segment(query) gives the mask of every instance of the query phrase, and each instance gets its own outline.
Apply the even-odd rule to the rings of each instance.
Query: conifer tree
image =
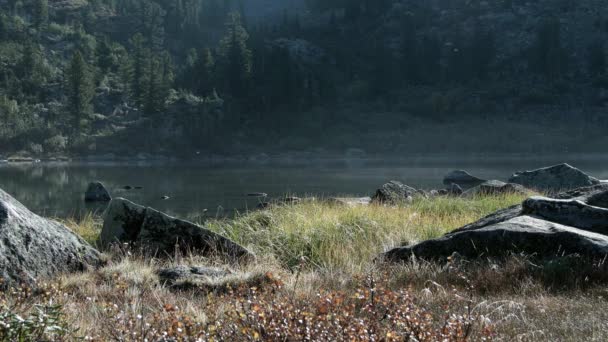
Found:
[[[149,58],[147,71],[148,75],[147,80],[147,86],[144,103],[144,111],[147,116],[157,116],[163,109],[166,97],[163,93],[164,91],[162,81],[163,75],[159,74],[159,70],[161,69],[161,62],[156,58]]]
[[[251,73],[251,67],[252,55],[250,50],[247,45],[249,37],[248,33],[242,25],[239,13],[231,13],[226,25],[227,33],[221,41],[219,50],[222,64],[222,75],[225,82],[226,90],[233,96],[237,98],[243,98],[246,94]]]
[[[86,117],[92,110],[91,103],[94,93],[91,75],[87,64],[79,51],[76,51],[73,55],[69,65],[66,71],[65,79],[66,93],[68,97],[68,111],[71,115],[72,129],[74,134],[79,134],[82,128],[83,122]]]
[[[131,39],[132,51],[130,66],[130,92],[131,98],[136,107],[143,109],[145,102],[145,96],[148,83],[147,80],[147,73],[148,69],[146,68],[149,58],[150,52],[144,47],[145,41],[143,35],[138,33]]]
[[[33,14],[33,19],[34,25],[37,30],[41,30],[45,29],[48,23],[48,0],[35,0]]]
[[[202,51],[197,62],[195,66],[195,71],[196,77],[197,82],[195,91],[198,95],[203,96],[211,95],[210,94],[214,88],[214,77],[215,61],[213,56],[211,50],[207,48]]]

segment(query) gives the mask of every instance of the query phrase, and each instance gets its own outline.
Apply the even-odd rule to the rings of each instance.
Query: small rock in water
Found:
[[[112,199],[108,191],[105,187],[101,182],[93,182],[89,184],[87,189],[85,193],[85,201],[90,202],[108,202]]]
[[[475,186],[486,181],[470,174],[466,171],[462,170],[454,170],[444,177],[443,183],[446,185],[456,184],[460,186],[471,187]]]
[[[246,195],[249,197],[254,197],[263,198],[268,197],[268,194],[259,192],[253,192],[255,193],[250,193]]]
[[[124,186],[123,189],[127,190],[131,190],[134,188],[132,186],[126,185],[128,186]]]
[[[169,196],[165,195],[160,198],[163,200],[168,200],[171,198]]]

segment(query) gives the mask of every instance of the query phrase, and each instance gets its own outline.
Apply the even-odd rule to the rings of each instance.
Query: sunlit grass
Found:
[[[102,223],[101,218],[91,213],[87,213],[87,214],[80,218],[70,218],[60,221],[90,244],[96,246],[101,232]]]
[[[333,204],[322,201],[306,201],[296,205],[274,206],[267,210],[248,213],[231,220],[216,220],[205,223],[207,227],[234,240],[239,243],[252,249],[256,254],[275,257],[280,264],[291,269],[304,261],[312,267],[333,270],[360,271],[370,264],[378,254],[392,247],[436,237],[483,217],[499,209],[520,203],[525,198],[520,195],[503,195],[505,196],[475,198],[471,199],[451,198],[417,199],[413,204],[395,207],[378,205],[350,207]]]

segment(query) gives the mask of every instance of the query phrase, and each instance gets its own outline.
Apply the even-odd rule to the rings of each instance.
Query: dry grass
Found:
[[[226,341],[255,340],[322,340],[399,341],[413,339],[428,341],[442,340],[577,341],[582,339],[600,341],[608,339],[608,281],[605,263],[594,264],[576,257],[568,257],[549,263],[541,263],[516,255],[505,260],[453,261],[447,264],[433,264],[413,261],[405,265],[391,266],[374,264],[377,253],[395,245],[435,237],[499,209],[520,202],[519,196],[466,199],[418,200],[411,206],[397,208],[378,206],[348,208],[321,202],[307,202],[293,206],[277,206],[265,211],[244,214],[234,219],[208,222],[207,226],[251,248],[260,257],[256,264],[233,270],[233,275],[225,279],[201,280],[172,288],[161,285],[155,272],[159,267],[176,264],[205,265],[211,262],[194,256],[162,261],[138,256],[131,251],[116,253],[107,267],[87,273],[67,276],[55,280],[40,291],[0,294],[4,315],[0,321],[7,322],[7,312],[26,317],[34,310],[33,303],[48,307],[59,303],[66,334],[46,333],[50,340],[71,340],[80,337],[96,340],[150,341],[174,340],[181,341],[209,340]],[[100,224],[93,216],[69,225],[89,241],[96,241]]]
[[[274,256],[281,265],[288,268],[298,267],[303,257],[314,269],[345,270],[351,272],[360,272],[366,269],[378,254],[392,247],[436,237],[465,224],[472,222],[497,210],[521,202],[524,198],[515,194],[495,197],[475,198],[470,200],[454,198],[417,199],[412,205],[393,207],[377,205],[350,207],[332,204],[322,201],[306,201],[302,204],[273,207],[269,210],[249,213],[232,220],[211,221],[206,224],[208,228],[227,236],[239,243],[250,248],[259,255]]]

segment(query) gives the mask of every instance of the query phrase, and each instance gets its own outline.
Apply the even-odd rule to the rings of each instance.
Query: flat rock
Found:
[[[492,181],[487,181],[464,192],[462,196],[464,197],[487,196],[492,196],[512,194],[528,195],[529,191],[521,185],[512,183],[506,183],[501,181],[495,180],[490,180]]]
[[[509,180],[510,183],[514,183],[522,185],[527,188],[555,193],[572,189],[600,184],[599,180],[568,164],[562,164],[535,170],[515,173]]]
[[[328,201],[333,204],[341,205],[349,207],[364,206],[370,205],[372,201],[372,197],[350,198],[342,198],[337,197],[333,198],[330,198]]]
[[[231,274],[231,272],[221,269],[213,267],[199,266],[191,266],[179,265],[181,266],[169,267],[158,270],[157,274],[161,283],[171,286],[180,281],[203,281],[211,279],[225,277]]]
[[[519,216],[506,221],[474,230],[463,231],[445,236],[441,238],[425,241],[411,246],[393,249],[383,255],[384,259],[390,261],[403,261],[415,256],[422,259],[433,260],[439,260],[444,259],[456,253],[468,258],[476,258],[484,256],[503,256],[511,252],[520,252],[548,257],[560,255],[577,254],[590,257],[602,258],[608,254],[608,237],[606,236],[551,222],[531,216]]]
[[[43,218],[33,213],[15,199],[0,189],[0,276],[3,280],[2,286],[22,284],[33,284],[36,280],[52,277],[60,274],[81,271],[101,265],[100,253],[65,226],[55,221]]]
[[[425,259],[441,260],[455,252],[463,256],[472,257],[506,255],[511,252],[522,252],[548,258],[561,254],[579,254],[591,257],[604,257],[608,251],[608,210],[607,206],[608,190],[606,186],[595,185],[562,193],[552,198],[538,196],[527,199],[522,204],[501,210],[441,237],[405,247],[397,248],[384,254],[383,257],[392,261],[405,260],[413,255]]]
[[[392,205],[396,205],[406,203],[411,203],[415,195],[418,194],[418,190],[402,183],[397,181],[391,181],[388,183],[384,184],[381,188],[377,190],[375,194],[372,198],[373,201],[380,203]]]
[[[608,209],[590,205],[580,200],[576,199],[565,200],[559,199],[552,199],[538,196],[530,198],[523,202],[523,213],[529,215],[533,215],[548,221],[558,223],[601,234],[608,235]]]
[[[443,184],[450,186],[452,184],[456,184],[462,187],[468,188],[473,187],[486,181],[486,180],[476,177],[463,170],[456,170],[451,172],[444,177]]]
[[[85,193],[85,201],[90,202],[108,202],[112,199],[109,192],[101,182],[90,182]]]
[[[104,214],[104,223],[101,235],[103,243],[122,242],[135,244],[142,247],[151,254],[160,255],[172,255],[178,249],[185,253],[194,253],[205,256],[222,258],[231,262],[246,261],[253,259],[253,254],[243,247],[222,236],[191,222],[175,218],[152,208],[147,208],[121,198],[113,200]]]

